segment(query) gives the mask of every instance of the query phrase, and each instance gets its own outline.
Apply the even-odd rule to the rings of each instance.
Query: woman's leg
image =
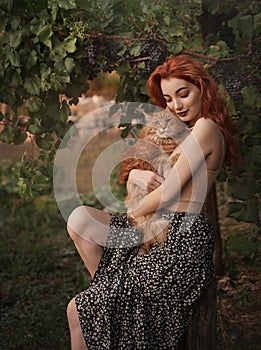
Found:
[[[75,298],[73,298],[69,303],[67,309],[68,324],[69,324],[71,339],[71,350],[87,350],[87,348],[85,342],[80,325],[79,319],[78,318],[78,314],[75,303]]]
[[[96,271],[100,261],[103,251],[103,247],[105,246],[109,229],[110,219],[110,215],[103,211],[99,210],[95,208],[84,206],[76,208],[69,217],[67,226],[68,232],[72,239],[85,265],[92,277],[93,277]]]
[[[103,211],[91,207],[81,206],[74,210],[69,217],[67,226],[68,232],[72,239],[85,265],[92,277],[94,276],[100,261],[103,251],[103,247],[105,246],[109,229],[110,219],[110,215]],[[75,303],[75,297],[69,303],[67,309],[67,315],[71,338],[71,350],[87,350],[82,332]]]

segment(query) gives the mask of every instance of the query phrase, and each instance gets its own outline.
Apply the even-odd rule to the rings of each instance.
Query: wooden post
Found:
[[[217,350],[218,343],[217,332],[217,297],[216,292],[217,284],[216,280],[203,294],[193,307],[193,317],[191,325],[181,347],[184,350]],[[214,237],[215,241],[213,262],[214,260],[215,274],[219,275],[223,273],[223,266],[221,252],[221,240],[219,227],[216,191],[215,185],[213,186],[206,201],[206,215],[211,222],[214,230]]]

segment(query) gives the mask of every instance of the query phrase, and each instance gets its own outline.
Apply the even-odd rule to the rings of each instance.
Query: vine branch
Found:
[[[189,55],[200,58],[210,61],[214,64],[218,62],[235,61],[237,61],[241,59],[246,59],[250,57],[252,53],[250,53],[246,55],[241,55],[237,57],[215,58],[211,56],[198,53],[192,50],[186,49],[182,51],[182,52]],[[146,41],[149,39],[145,37],[141,37],[131,38],[126,36],[116,35],[105,35],[104,37],[102,33],[92,33],[87,35],[89,37],[95,38],[99,38],[111,40],[121,40],[125,42],[125,43],[137,41]],[[164,40],[159,38],[154,34],[153,39],[157,42],[161,43],[166,46],[170,44]],[[130,61],[133,62],[137,62],[141,61],[148,60],[151,58],[149,57],[146,57],[142,58],[138,58]]]

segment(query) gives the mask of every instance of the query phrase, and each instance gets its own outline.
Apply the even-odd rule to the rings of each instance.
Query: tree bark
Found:
[[[194,306],[193,311],[193,319],[187,334],[187,338],[183,348],[183,350],[217,350],[218,341],[217,340],[217,313],[216,290],[216,280],[202,295],[199,299]]]
[[[215,271],[215,276],[220,276],[224,274],[224,267],[222,257],[222,243],[220,231],[218,212],[217,199],[216,188],[215,184],[214,184],[206,200],[206,216],[208,217],[212,224],[214,232],[214,254],[213,259]]]
[[[216,350],[218,345],[217,330],[217,295],[216,291],[217,287],[217,283],[215,280],[210,287],[206,290],[195,304],[193,308],[193,318],[189,329],[181,347],[184,350]],[[214,254],[213,259],[215,271],[215,276],[223,274],[222,250],[221,247],[221,239],[219,226],[216,188],[214,184],[206,200],[206,215],[212,224],[214,232]]]

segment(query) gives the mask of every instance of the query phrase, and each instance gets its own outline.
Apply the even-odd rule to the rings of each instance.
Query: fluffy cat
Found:
[[[119,182],[123,183],[127,182],[129,173],[133,169],[151,170],[164,178],[166,174],[178,159],[179,154],[172,155],[173,151],[184,138],[189,130],[179,117],[166,110],[163,110],[152,114],[145,114],[147,119],[147,123],[142,129],[139,135],[137,142],[126,151],[122,165],[121,171],[119,177]],[[152,215],[147,215],[137,219],[137,226],[143,233],[143,242],[140,249],[140,253],[144,253],[149,252],[151,244],[161,244],[165,241],[168,229],[167,221],[157,218]],[[125,200],[125,205],[128,209],[137,207],[139,203],[147,193],[148,191],[133,183],[131,189]]]

